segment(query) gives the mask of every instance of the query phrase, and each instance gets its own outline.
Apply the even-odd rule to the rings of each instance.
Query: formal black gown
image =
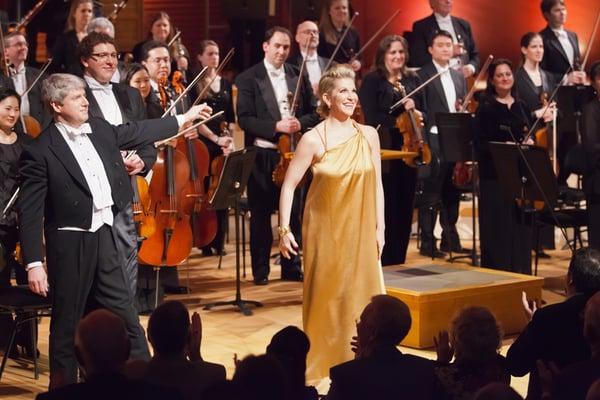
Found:
[[[481,250],[481,265],[484,267],[528,274],[531,274],[531,225],[529,219],[509,196],[498,175],[489,146],[489,142],[510,142],[523,140],[524,136],[531,122],[531,112],[522,100],[516,100],[510,108],[506,105],[499,102],[492,96],[484,96],[475,115],[475,142],[479,158],[480,193],[479,204],[480,242]],[[511,136],[505,127],[509,127],[515,138]]]
[[[385,245],[381,259],[383,265],[403,264],[406,258],[406,254],[411,232],[414,198],[417,179],[417,169],[409,167],[401,160],[391,160],[382,162],[382,176],[385,204]],[[396,127],[396,118],[404,111],[404,107],[399,107],[390,115],[390,107],[402,97],[382,73],[375,71],[365,75],[359,92],[359,96],[365,119],[365,123],[374,127],[381,126],[378,130],[382,149],[401,150],[403,143],[402,136]],[[405,77],[400,81],[409,93],[420,84],[420,80],[416,74]],[[417,109],[424,111],[425,102],[421,93],[414,97]]]
[[[76,32],[75,30],[70,30],[58,36],[51,51],[53,61],[49,68],[52,73],[70,73],[79,76],[83,76],[83,69],[80,63],[77,51],[77,47],[79,43]]]
[[[352,27],[350,28],[333,60],[338,63],[348,63],[354,56],[354,54],[360,50],[360,40],[358,32]],[[328,59],[332,56],[338,42],[346,28],[341,31],[335,31],[336,43],[329,43],[322,32],[320,33],[319,42],[317,53],[321,56]]]

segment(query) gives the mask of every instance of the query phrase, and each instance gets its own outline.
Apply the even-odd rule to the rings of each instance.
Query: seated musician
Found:
[[[327,66],[328,60],[318,54],[319,36],[319,29],[315,22],[307,20],[301,23],[297,26],[295,40],[298,46],[298,52],[288,59],[288,63],[295,65],[300,68],[304,59],[306,59],[305,67],[314,93],[317,95],[317,89],[320,78]]]
[[[250,228],[250,249],[254,283],[258,285],[267,285],[270,268],[270,255],[273,238],[272,234],[271,215],[278,206],[279,190],[272,180],[272,173],[281,158],[277,150],[277,140],[283,134],[288,135],[311,128],[319,121],[315,112],[316,102],[309,82],[304,81],[299,94],[298,108],[295,113],[291,113],[288,94],[293,92],[298,78],[298,70],[285,62],[290,50],[292,35],[287,29],[280,27],[273,27],[266,32],[263,44],[265,59],[237,76],[236,83],[238,88],[237,109],[239,123],[245,134],[246,145],[255,147],[257,151],[256,160],[248,184],[248,200],[251,213]],[[299,255],[291,259],[281,257],[282,279],[299,281],[303,280]],[[300,208],[298,190],[290,224],[295,237],[301,237]]]
[[[328,59],[334,56],[334,61],[340,63],[349,63],[355,72],[359,71],[362,66],[360,61],[353,55],[360,50],[360,38],[356,29],[349,25],[351,8],[349,0],[327,0],[323,4],[319,25],[320,34],[319,38],[318,53],[322,56]],[[335,49],[339,41],[346,30],[348,31],[341,44],[338,51],[334,54]]]

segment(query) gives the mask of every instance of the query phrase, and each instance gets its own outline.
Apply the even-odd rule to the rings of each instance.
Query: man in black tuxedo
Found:
[[[560,369],[579,361],[588,360],[590,356],[590,349],[584,338],[583,331],[583,313],[588,299],[600,290],[600,251],[589,248],[581,248],[574,254],[569,265],[566,280],[566,301],[546,306],[538,310],[526,308],[529,313],[533,313],[530,321],[508,350],[506,358],[508,371],[514,376],[523,376],[530,373],[527,399],[539,399],[541,394],[541,385],[536,362],[541,360],[547,363],[552,362]]]
[[[305,65],[307,76],[313,89],[313,94],[317,95],[318,84],[321,76],[325,71],[328,61],[329,60],[318,55],[317,50],[319,42],[319,32],[317,24],[311,20],[306,20],[298,25],[296,32],[295,40],[298,45],[298,52],[289,58],[287,62],[300,68],[303,61],[306,57],[307,60]]]
[[[357,328],[355,359],[335,366],[330,371],[331,385],[326,400],[347,400],[376,398],[381,400],[394,399],[440,399],[441,390],[434,372],[434,361],[408,354],[403,354],[395,347],[408,335],[412,322],[409,307],[399,299],[386,295],[378,295],[373,297],[362,313]]]
[[[21,95],[30,87],[38,76],[41,70],[26,65],[28,52],[28,43],[24,34],[17,31],[5,35],[5,55],[8,63],[11,76],[9,80],[10,87],[14,89]],[[41,82],[43,76],[34,87],[29,91],[28,95],[21,98],[21,114],[30,116],[34,118],[44,127],[48,125],[51,121],[51,116],[49,112],[45,111],[41,97]],[[16,129],[24,132],[24,128],[21,122],[19,122]]]
[[[121,316],[126,323],[132,346],[132,359],[149,359],[148,349],[123,272],[123,260],[115,243],[116,235],[113,225],[115,215],[123,211],[131,201],[133,194],[119,150],[136,148],[174,135],[182,124],[207,115],[210,108],[203,105],[194,108],[184,115],[159,120],[132,122],[115,127],[98,118],[88,119],[88,102],[85,96],[85,82],[80,78],[67,74],[54,74],[43,82],[42,97],[53,108],[54,122],[34,141],[24,148],[21,158],[20,174],[22,179],[18,203],[22,257],[27,270],[29,285],[33,292],[45,296],[51,291],[53,307],[50,334],[50,387],[76,382],[77,376],[77,364],[73,350],[73,339],[75,328],[85,309],[87,303],[91,300]],[[43,267],[42,240],[44,232],[48,275]]]
[[[428,0],[433,11],[433,14],[423,19],[414,22],[409,39],[410,49],[410,57],[409,64],[413,67],[421,67],[431,60],[431,55],[428,51],[429,44],[431,36],[437,31],[444,30],[450,33],[453,39],[453,57],[456,61],[457,67],[459,66],[465,78],[472,76],[476,72],[479,67],[479,55],[472,34],[470,24],[465,20],[451,15],[453,0]]]
[[[237,76],[236,83],[238,88],[237,107],[238,118],[240,126],[245,132],[246,145],[255,147],[257,151],[256,159],[248,184],[248,200],[251,213],[250,230],[250,245],[253,275],[255,284],[267,285],[270,268],[269,262],[272,243],[271,215],[277,207],[280,189],[273,183],[272,173],[279,161],[280,156],[277,150],[277,142],[280,136],[306,130],[319,122],[315,112],[316,102],[309,83],[305,81],[299,94],[298,108],[295,113],[291,112],[288,97],[295,89],[298,77],[298,70],[285,62],[289,54],[291,42],[291,34],[286,28],[274,27],[266,32],[263,44],[264,60]],[[281,256],[282,279],[295,280],[303,280],[299,256],[290,259]],[[300,221],[301,215],[299,196],[297,190],[290,223],[292,231],[296,237],[300,237],[301,225]]]
[[[424,195],[433,203],[419,208],[419,222],[421,229],[421,243],[420,254],[428,256],[443,257],[436,245],[433,232],[438,213],[435,204],[441,200],[440,223],[443,229],[440,250],[447,252],[463,252],[456,227],[459,211],[459,192],[452,182],[454,163],[441,161],[442,157],[435,117],[437,113],[455,112],[458,99],[462,99],[466,96],[467,88],[465,78],[460,72],[450,68],[450,62],[453,50],[452,35],[446,31],[438,31],[430,38],[428,50],[432,57],[431,61],[422,66],[418,73],[421,80],[425,81],[443,70],[448,69],[448,72],[441,75],[425,88],[426,108],[428,112],[426,124],[426,134],[433,156],[432,162],[439,162],[439,168],[426,167],[431,175],[422,180]]]

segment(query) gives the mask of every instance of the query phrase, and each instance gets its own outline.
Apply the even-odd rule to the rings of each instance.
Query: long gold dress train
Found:
[[[321,137],[325,148],[324,156],[312,166],[313,179],[306,200],[302,230],[305,277],[303,295],[303,327],[311,342],[307,363],[307,380],[314,380],[329,377],[329,369],[334,365],[353,359],[350,342],[355,333],[355,323],[372,296],[384,293],[383,277],[377,253],[376,230],[376,174],[372,160],[370,145],[356,124],[357,132],[345,142],[327,149],[326,131]]]

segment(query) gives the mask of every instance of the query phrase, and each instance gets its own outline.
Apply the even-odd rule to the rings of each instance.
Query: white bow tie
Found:
[[[282,76],[283,76],[284,72],[283,68],[281,68],[276,70],[274,69],[270,70],[269,73],[273,78],[278,78]]]
[[[104,85],[98,82],[89,80],[91,81],[87,81],[89,88],[93,91],[102,91],[106,93],[108,93],[112,91],[112,85],[111,83],[105,84]]]
[[[84,123],[77,128],[65,125],[65,127],[67,131],[70,136],[79,136],[85,134],[91,134],[92,132],[91,125],[90,127],[89,123]]]
[[[23,67],[18,70],[16,68],[12,67],[11,66],[11,71],[13,75],[21,75],[25,74],[25,67]]]

